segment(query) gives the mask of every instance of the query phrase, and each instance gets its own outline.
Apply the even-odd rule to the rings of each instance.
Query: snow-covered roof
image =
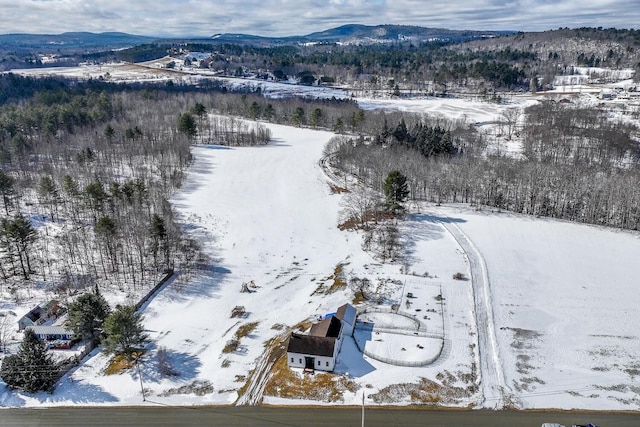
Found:
[[[70,335],[74,334],[74,332],[62,326],[51,326],[46,325],[42,326],[30,326],[26,328],[31,330],[37,335]]]

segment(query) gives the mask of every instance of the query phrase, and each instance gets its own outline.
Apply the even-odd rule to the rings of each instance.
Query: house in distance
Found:
[[[344,336],[352,336],[357,313],[355,308],[349,304],[344,304],[334,313],[327,314],[321,321],[313,325],[308,334],[291,333],[287,349],[287,360],[290,368],[302,368],[306,371],[320,370],[329,372],[333,371]]]
[[[18,326],[19,330],[23,330],[30,326],[39,326],[47,324],[53,321],[62,315],[65,311],[57,300],[52,300],[47,303],[38,305],[23,316],[18,321]]]

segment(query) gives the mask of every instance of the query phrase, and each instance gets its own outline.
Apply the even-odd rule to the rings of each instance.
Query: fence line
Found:
[[[173,277],[174,273],[173,268],[167,272],[164,278],[149,291],[146,295],[141,298],[139,302],[135,304],[136,311],[138,311],[148,300],[152,298],[157,291],[172,277]]]
[[[366,350],[364,345],[361,346],[357,339],[353,338],[357,347],[363,354],[371,358],[391,365],[407,367],[420,367],[430,365],[440,358],[444,348],[445,342],[445,332],[443,324],[442,334],[428,334],[426,330],[426,325],[412,314],[398,310],[389,309],[380,307],[381,308],[368,308],[359,313],[359,315],[369,313],[386,313],[399,315],[414,321],[418,326],[416,331],[400,327],[396,328],[384,327],[386,328],[375,328],[373,324],[362,322],[356,322],[355,329],[360,330],[368,330],[382,332],[392,334],[440,339],[440,347],[435,355],[428,359],[420,361],[406,361],[383,357],[372,353]],[[444,321],[444,307],[442,307],[440,313]],[[364,325],[371,325],[370,328]]]

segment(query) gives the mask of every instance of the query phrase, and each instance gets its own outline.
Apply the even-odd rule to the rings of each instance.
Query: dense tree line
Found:
[[[582,222],[636,230],[640,229],[640,158],[637,143],[629,138],[629,134],[638,131],[628,125],[611,121],[604,113],[591,111],[564,104],[545,103],[527,110],[523,154],[520,158],[504,155],[485,155],[486,141],[470,129],[463,130],[451,124],[451,133],[459,154],[415,155],[420,150],[415,146],[394,143],[393,139],[382,145],[349,139],[333,146],[336,164],[381,192],[384,188],[385,177],[393,170],[401,171],[406,177],[411,199],[437,202],[465,202],[479,207],[486,206],[539,216],[546,216]]]

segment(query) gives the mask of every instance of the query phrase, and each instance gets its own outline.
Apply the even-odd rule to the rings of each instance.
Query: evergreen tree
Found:
[[[30,257],[32,246],[37,238],[37,234],[30,221],[22,215],[18,215],[12,220],[2,218],[0,229],[0,246],[7,252],[7,256],[12,258],[15,256],[18,258],[24,279],[28,280],[31,273],[31,268]]]
[[[11,204],[11,198],[14,193],[14,189],[15,179],[11,176],[0,170],[0,196],[1,194],[6,215],[9,216],[9,211],[8,209]]]
[[[309,122],[312,127],[317,127],[320,125],[324,115],[322,110],[319,108],[315,108],[312,112],[310,117],[310,121]]]
[[[248,116],[254,120],[255,120],[259,118],[261,114],[261,108],[257,101],[253,101],[250,105],[248,111]]]
[[[113,139],[115,135],[115,130],[109,123],[105,128],[103,132],[104,135],[108,142],[111,142]]]
[[[400,211],[404,209],[402,204],[405,202],[409,192],[406,177],[397,170],[389,172],[383,184],[383,191],[385,196],[387,209],[392,212]]]
[[[3,380],[9,387],[20,388],[19,384],[23,383],[21,379],[23,368],[21,360],[17,355],[9,355],[2,360],[2,364],[0,368],[0,376]]]
[[[149,228],[149,232],[151,239],[150,249],[154,258],[154,264],[158,267],[158,251],[163,251],[165,266],[167,269],[169,265],[169,254],[168,235],[164,219],[159,214],[153,213],[151,220],[151,224]]]
[[[180,115],[178,121],[178,131],[185,134],[189,139],[193,139],[197,133],[197,127],[196,123],[192,114],[187,112]]]
[[[11,387],[21,389],[27,392],[32,393],[42,390],[51,391],[55,383],[58,372],[58,368],[47,350],[46,344],[38,339],[35,333],[31,330],[27,329],[17,354],[5,358],[0,369],[0,374],[7,385]]]
[[[134,354],[142,348],[148,341],[148,336],[145,332],[142,324],[143,316],[137,312],[135,306],[120,306],[106,318],[104,325],[104,331],[108,337],[104,341],[104,351],[109,354],[121,355],[130,360],[134,358]]]
[[[296,125],[297,126],[304,125],[306,122],[305,114],[305,110],[301,107],[297,107],[294,112],[291,119],[292,123]]]
[[[110,308],[106,300],[101,294],[96,286],[93,293],[86,293],[78,297],[74,302],[69,305],[68,312],[69,323],[73,328],[75,332],[85,336],[89,336],[93,339],[95,330],[102,327],[103,323],[110,313]]]

